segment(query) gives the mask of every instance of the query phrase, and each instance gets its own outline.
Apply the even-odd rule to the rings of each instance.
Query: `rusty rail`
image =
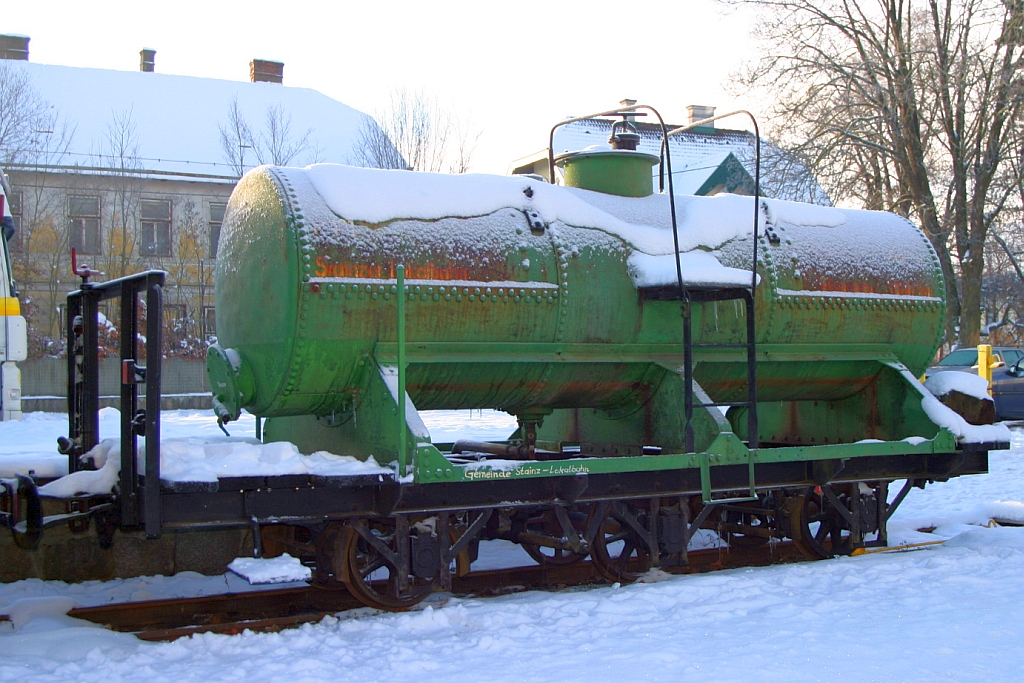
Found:
[[[245,630],[271,632],[319,621],[329,615],[364,606],[345,590],[326,590],[314,587],[303,587],[220,595],[112,604],[72,609],[69,616],[101,624],[112,630],[133,633],[142,640],[165,641],[203,632],[237,634]],[[486,597],[528,590],[608,584],[588,560],[571,565],[559,566],[545,565],[476,572],[453,579],[453,594],[461,596]],[[671,573],[700,573],[718,570],[806,560],[790,542],[768,544],[758,549],[712,549],[689,552],[689,566],[670,569]]]

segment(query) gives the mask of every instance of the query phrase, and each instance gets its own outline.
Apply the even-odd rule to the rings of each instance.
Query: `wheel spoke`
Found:
[[[625,541],[621,554],[617,558],[621,565],[624,566],[636,549],[636,545],[631,538]]]
[[[361,568],[359,572],[364,579],[372,574],[376,570],[385,565],[385,561],[381,556],[377,556],[377,558],[373,561]]]
[[[567,565],[577,562],[585,558],[588,553],[578,553],[569,548],[563,547],[559,548],[541,545],[522,540],[521,547],[539,564]],[[567,544],[573,539],[567,536],[554,510],[548,509],[541,513],[533,515],[528,518],[525,524],[526,531],[532,534],[549,537],[553,543]]]
[[[610,544],[616,542],[621,541],[630,537],[630,533],[626,531],[620,531],[620,532],[606,537],[606,544]]]

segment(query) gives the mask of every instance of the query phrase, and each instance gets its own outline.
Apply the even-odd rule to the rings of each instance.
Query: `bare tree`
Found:
[[[291,114],[280,105],[270,105],[265,112],[264,128],[257,136],[255,151],[257,158],[261,164],[285,165],[290,163],[300,154],[311,149],[309,140],[313,129],[309,129],[300,135],[293,134],[291,119]]]
[[[229,107],[227,124],[219,124],[220,138],[223,157],[239,177],[245,173],[245,150],[254,148],[254,136],[239,107],[237,97],[234,97]]]
[[[208,225],[192,197],[185,197],[177,202],[175,208],[175,247],[169,271],[169,290],[182,315],[171,322],[165,344],[167,355],[192,359],[204,357],[207,346],[202,335],[202,313],[212,282],[212,272],[205,260]]]
[[[103,248],[102,270],[109,278],[121,277],[140,268],[142,264],[138,251],[139,204],[145,181],[140,175],[141,168],[138,139],[133,111],[130,109],[122,112],[113,112],[111,120],[107,127],[105,143],[99,157],[106,170],[106,178],[112,191],[107,213],[111,228],[108,234],[109,244]]]
[[[310,140],[306,153],[306,164],[313,164],[322,163],[325,159],[325,151],[317,140]]]
[[[33,86],[27,71],[5,60],[0,60],[0,159],[5,165],[22,162],[34,146],[38,145],[39,131],[49,130],[44,127],[52,116],[51,107],[39,94]]]
[[[919,221],[938,253],[947,285],[948,311],[947,337],[964,345],[977,345],[980,336],[982,281],[986,240],[991,226],[1000,222],[1011,190],[1022,180],[1009,163],[1021,134],[1021,2],[1017,0],[725,0],[737,4],[756,4],[762,11],[756,29],[763,53],[737,80],[740,85],[772,98],[771,117],[779,123],[773,135],[812,169],[836,200],[894,211]]]
[[[367,117],[359,129],[358,138],[350,160],[354,165],[372,168],[411,170],[404,157],[392,141],[385,129],[373,118]]]
[[[251,150],[253,159],[259,164],[287,165],[294,162],[304,153],[306,163],[315,163],[321,159],[322,151],[317,143],[311,139],[314,132],[312,128],[299,133],[293,129],[291,114],[281,105],[270,105],[265,109],[263,127],[259,130],[248,123],[235,97],[229,107],[227,123],[219,125],[222,154],[235,173],[241,176],[246,170],[246,150]]]
[[[55,180],[50,174],[39,172],[40,168],[65,163],[76,130],[33,86],[28,72],[15,63],[0,60],[0,162],[9,171],[17,171],[33,179],[19,188],[21,221],[20,230],[12,244],[11,257],[14,277],[27,288],[43,289],[46,293],[38,302],[26,296],[24,309],[30,323],[32,353],[36,355],[53,350],[53,339],[60,334],[49,312],[54,310],[64,294],[60,282],[65,272],[60,258],[65,255],[68,232],[64,219],[64,197],[55,187]],[[48,330],[43,324],[46,319],[51,321]]]
[[[58,166],[65,162],[76,130],[53,109],[49,109],[46,115],[37,121],[39,133],[33,139],[21,169],[22,173],[31,173],[32,181],[24,185],[23,193],[21,230],[11,254],[15,277],[26,285],[33,284],[44,292],[38,306],[27,305],[28,311],[46,313],[36,317],[29,316],[29,325],[33,338],[33,355],[53,352],[53,341],[61,336],[56,316],[49,315],[63,300],[66,292],[63,283],[68,276],[68,243],[70,232],[65,216],[66,195],[59,190],[58,183],[66,188],[74,185],[77,178],[74,174],[67,174],[60,179],[47,172],[35,172],[40,167]],[[44,327],[44,321],[49,321],[49,327]]]
[[[768,197],[831,206],[831,199],[821,186],[811,169],[798,156],[768,140],[761,140],[761,191]],[[754,146],[750,146],[734,151],[734,155],[744,168],[748,177],[753,174],[756,161]]]
[[[982,336],[989,332],[989,341],[994,344],[1005,345],[1020,345],[1024,340],[1024,220],[1024,183],[1017,182],[1006,195],[1006,201],[999,215],[999,220],[991,225],[989,232],[990,242],[987,246],[985,256],[986,266],[982,290],[982,307],[988,322],[982,326]],[[1005,185],[1007,181],[1024,176],[1024,141],[1018,141],[1018,152],[1011,166],[1011,171],[1000,178],[997,184]]]
[[[395,89],[391,95],[390,107],[373,118],[367,117],[360,129],[353,151],[351,161],[357,165],[375,168],[404,169],[432,172],[465,173],[469,169],[473,152],[479,133],[471,133],[469,127],[455,114],[441,106],[437,99],[420,91],[411,92],[405,89]]]

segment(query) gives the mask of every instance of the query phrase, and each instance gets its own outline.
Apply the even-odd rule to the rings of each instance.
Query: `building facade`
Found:
[[[31,358],[62,353],[65,334],[64,297],[81,282],[71,271],[71,249],[106,280],[150,268],[165,270],[165,351],[169,356],[202,357],[217,328],[213,306],[213,277],[221,222],[231,191],[241,174],[258,164],[304,165],[321,161],[347,163],[366,115],[316,91],[283,85],[283,63],[257,59],[249,64],[249,81],[228,81],[156,73],[154,49],[142,49],[139,73],[30,63],[27,37],[0,35],[0,79],[22,94],[20,101],[0,102],[0,109],[20,107],[33,115],[18,136],[0,137],[0,167],[7,173],[12,191],[9,201],[17,232],[11,244],[12,267],[29,327]],[[109,306],[100,310],[107,319],[110,342],[115,339],[118,313]]]
[[[110,279],[152,268],[168,271],[165,306],[168,354],[188,357],[201,355],[205,346],[201,344],[217,333],[213,308],[213,270],[216,260],[219,231],[226,204],[237,178],[168,178],[131,174],[98,173],[71,168],[38,170],[13,167],[8,173],[12,190],[11,206],[17,231],[10,245],[13,271],[29,326],[31,357],[61,353],[66,323],[64,312],[66,294],[81,282],[71,271],[71,249],[75,248],[79,262],[103,273],[102,279]],[[119,319],[110,302],[103,302],[100,311],[110,321]]]

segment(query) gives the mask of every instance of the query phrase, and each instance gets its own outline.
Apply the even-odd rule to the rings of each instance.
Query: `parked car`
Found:
[[[950,371],[962,371],[977,374],[978,352],[976,348],[967,348],[954,351],[946,356],[941,360],[927,369],[924,376],[926,380],[937,372]],[[992,352],[996,361],[1001,362],[1008,367],[1015,364],[1024,357],[1024,349],[1012,347],[993,347]]]
[[[998,420],[1024,419],[1024,349],[1009,347],[993,347],[992,354],[1002,365],[993,369],[991,391],[995,405],[996,416]],[[925,372],[925,380],[938,372],[951,371],[959,371],[977,374],[978,352],[976,348],[955,350]]]
[[[998,420],[1015,420],[1024,419],[1024,357],[1014,363],[993,370],[992,383],[991,389],[995,405],[996,416]]]

